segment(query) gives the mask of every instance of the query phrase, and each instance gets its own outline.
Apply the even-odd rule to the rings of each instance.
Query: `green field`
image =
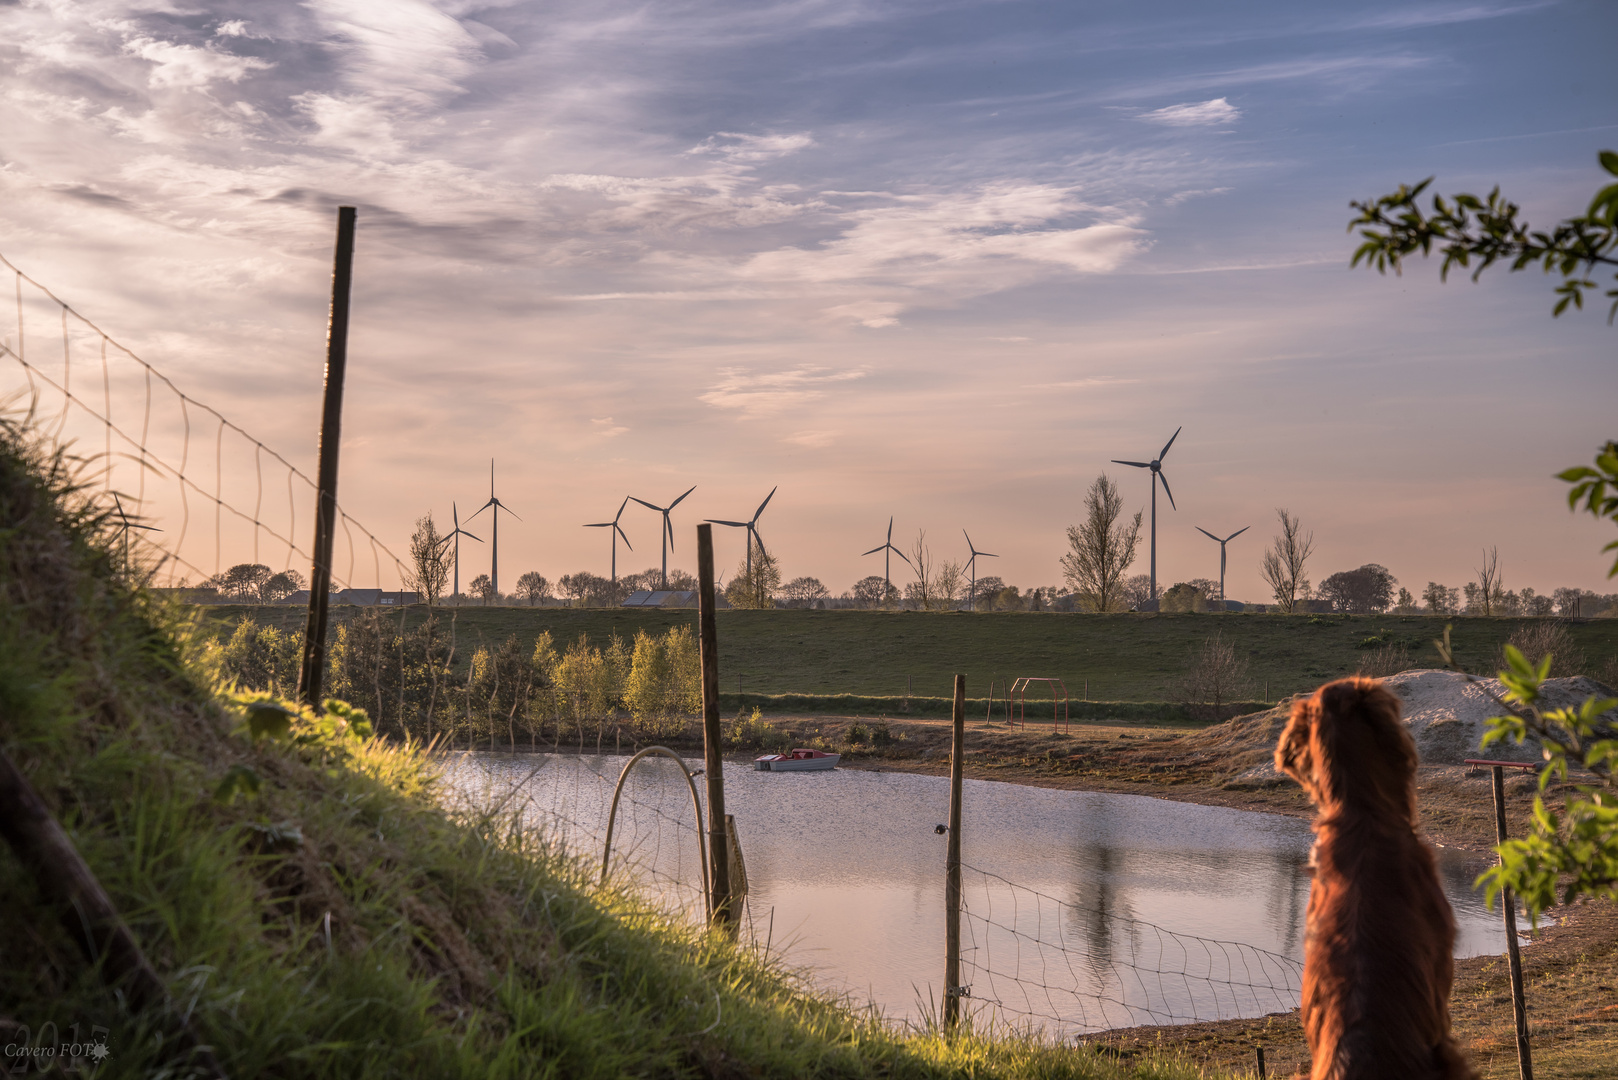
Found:
[[[1033,675],[1063,679],[1073,700],[1174,701],[1174,684],[1204,640],[1220,633],[1249,658],[1255,697],[1272,701],[1356,670],[1372,649],[1383,642],[1407,647],[1414,667],[1439,665],[1433,642],[1451,622],[1458,661],[1472,671],[1492,673],[1496,652],[1524,619],[1409,616],[1289,616],[1236,613],[1212,615],[825,611],[795,610],[718,612],[722,692],[735,694],[739,675],[745,694],[781,694],[949,697],[953,673],[965,672],[970,697],[986,696],[991,681]],[[498,644],[514,633],[526,644],[548,629],[560,645],[582,634],[601,645],[615,633],[630,639],[639,628],[655,633],[680,623],[696,624],[696,612],[507,607],[442,609],[454,617],[461,666],[478,643]],[[1618,653],[1618,618],[1573,622],[1571,630],[1593,668]],[[210,607],[201,609],[207,622],[223,629],[248,613],[272,625],[301,628],[305,613],[297,608]],[[424,617],[425,608],[412,608],[392,616],[412,624]],[[333,608],[333,620],[352,618],[359,608]]]

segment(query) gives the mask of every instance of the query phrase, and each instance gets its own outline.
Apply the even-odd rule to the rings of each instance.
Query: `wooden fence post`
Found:
[[[1507,940],[1517,1047],[1521,1080],[1533,1080],[1533,1072],[1527,1022],[1523,973],[1515,920],[1514,897],[1510,888],[1503,888],[1500,894]],[[1497,764],[1492,767],[1493,791],[1496,815],[1498,843],[1504,844],[1507,839],[1503,767]]]
[[[965,675],[956,674],[954,684],[954,699],[952,713],[952,743],[946,889],[946,965],[944,983],[944,1023],[946,1030],[954,1030],[959,1022],[960,998],[963,994],[960,971],[961,864],[961,832],[965,701]]]
[[[336,490],[352,272],[356,214],[355,207],[339,207],[328,340],[323,413],[319,452],[315,530],[308,611],[299,686],[299,698],[318,710],[322,697],[334,535],[337,513]]]
[[[722,772],[722,751],[719,700],[719,683],[715,613],[715,578],[711,524],[697,525],[699,577],[699,633],[704,719],[705,770],[708,796],[708,845],[711,882],[711,923],[735,934],[740,915],[731,904],[729,838],[727,833]]]

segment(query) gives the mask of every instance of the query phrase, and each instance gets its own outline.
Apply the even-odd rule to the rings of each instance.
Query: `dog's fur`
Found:
[[[1475,1075],[1451,1037],[1448,1003],[1453,979],[1454,917],[1438,879],[1434,855],[1416,833],[1415,775],[1418,761],[1415,745],[1400,719],[1400,700],[1375,680],[1357,677],[1326,684],[1308,699],[1297,702],[1276,750],[1276,767],[1298,781],[1316,804],[1313,886],[1308,906],[1302,1017],[1312,1060],[1312,1080],[1471,1080]]]

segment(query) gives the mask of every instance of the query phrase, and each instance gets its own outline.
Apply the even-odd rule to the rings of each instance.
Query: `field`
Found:
[[[733,706],[738,686],[745,695],[854,695],[885,698],[949,698],[953,673],[965,673],[969,697],[986,697],[992,681],[1025,676],[1061,677],[1074,701],[1145,702],[1176,700],[1175,684],[1201,644],[1218,633],[1250,661],[1253,700],[1273,701],[1357,670],[1373,650],[1387,644],[1407,648],[1412,666],[1438,666],[1433,642],[1450,622],[1458,661],[1473,672],[1493,672],[1499,646],[1527,619],[1412,616],[1288,616],[1236,613],[1212,615],[819,611],[793,609],[762,611],[723,610],[717,613],[722,691]],[[443,609],[454,617],[461,667],[477,643],[499,644],[513,634],[526,644],[548,630],[560,646],[582,634],[602,645],[615,633],[629,639],[640,629],[658,633],[681,622],[695,625],[696,612],[504,607]],[[269,624],[301,629],[305,612],[295,607],[218,607],[200,608],[206,623],[223,632],[247,614]],[[1618,618],[1573,622],[1572,633],[1594,667],[1618,654]],[[418,606],[393,616],[413,625],[426,615]],[[361,608],[332,608],[334,622],[353,617]],[[802,701],[785,703],[799,709],[815,707]]]

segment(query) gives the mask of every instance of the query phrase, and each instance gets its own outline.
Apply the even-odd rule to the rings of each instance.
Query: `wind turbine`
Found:
[[[1152,600],[1157,600],[1156,579],[1156,482],[1161,481],[1172,508],[1176,509],[1170,488],[1161,469],[1161,462],[1183,428],[1178,428],[1174,434],[1157,457],[1149,463],[1113,459],[1113,463],[1125,464],[1130,466],[1149,469],[1153,479],[1152,496],[1151,566],[1150,587]]]
[[[639,498],[629,497],[638,503],[661,513],[663,517],[661,588],[667,590],[667,555],[673,540],[673,532],[669,513],[694,490],[694,486],[671,502],[668,507],[660,507]]]
[[[971,583],[970,610],[975,612],[976,591],[975,586],[975,561],[977,557],[1000,557],[994,553],[980,552],[973,545],[968,534],[963,530],[963,534],[966,538],[971,556],[968,562],[967,567],[971,575]]]
[[[121,521],[120,527],[124,550],[126,570],[129,566],[129,530],[134,529],[153,531],[163,531],[154,526],[140,524],[131,520],[122,507],[117,494],[113,493],[117,513]]]
[[[1225,597],[1226,547],[1227,543],[1251,527],[1247,526],[1222,540],[1213,534],[1200,527],[1196,527],[1198,531],[1220,544],[1221,553],[1220,602],[1224,603]]]
[[[612,529],[612,548],[611,579],[614,586],[616,586],[616,541],[622,535],[628,549],[632,551],[632,547],[618,522],[629,500],[627,496],[614,518],[608,522],[586,524],[584,527],[606,527]]]
[[[507,507],[494,494],[494,461],[491,457],[491,496],[488,502],[475,513],[469,521],[488,509],[493,508],[492,544],[491,553],[491,588],[496,598],[499,598],[498,579],[498,513],[503,510],[521,521],[522,519]]]
[[[771,492],[760,505],[750,520],[745,522],[731,521],[723,521],[716,519],[707,519],[709,522],[734,527],[741,527],[747,530],[748,542],[746,558],[747,576],[751,582],[751,558],[755,541],[761,554],[766,551],[756,525],[758,521],[777,489],[773,487]]]
[[[440,546],[446,545],[454,541],[453,597],[459,597],[460,593],[459,586],[458,566],[459,560],[459,537],[464,536],[481,543],[481,539],[460,528],[458,520],[458,507],[452,501],[452,519],[454,526],[451,533],[440,539]]]
[[[885,558],[885,570],[884,574],[885,588],[883,599],[884,607],[888,600],[888,595],[892,591],[890,575],[891,561],[891,554],[898,554],[901,559],[914,570],[914,566],[901,550],[891,545],[891,539],[893,524],[893,519],[891,515],[885,543],[863,554],[862,557],[881,551],[886,551]]]

